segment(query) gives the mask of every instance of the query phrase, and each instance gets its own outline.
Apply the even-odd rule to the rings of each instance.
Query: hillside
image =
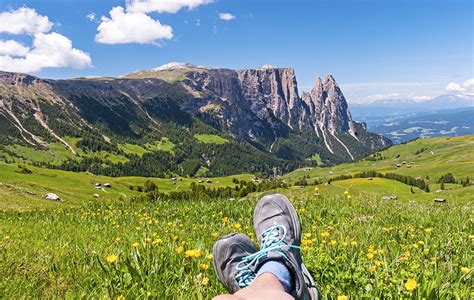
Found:
[[[0,296],[4,298],[21,298],[25,295],[41,298],[77,298],[85,293],[91,297],[130,298],[148,297],[166,299],[208,298],[225,292],[213,272],[211,259],[212,245],[218,237],[233,232],[242,232],[254,239],[252,216],[254,205],[262,194],[276,191],[286,194],[294,204],[302,221],[302,252],[306,265],[313,275],[323,297],[331,298],[335,295],[348,295],[352,298],[387,298],[393,295],[417,299],[470,298],[472,283],[472,261],[469,251],[473,239],[470,218],[474,185],[463,186],[458,182],[466,177],[474,178],[474,136],[424,139],[395,146],[370,156],[363,161],[326,168],[302,169],[283,176],[281,181],[253,183],[251,174],[206,179],[190,178],[162,179],[139,177],[109,177],[41,168],[32,166],[0,163],[0,248],[2,252],[2,267],[0,271]],[[339,175],[374,170],[382,172],[398,172],[403,175],[429,177],[430,192],[388,178],[353,178],[333,180],[330,185],[322,183]],[[445,183],[445,190],[438,193],[436,179],[451,172],[457,183]],[[62,203],[41,198],[46,192],[54,192],[62,198]],[[397,161],[414,162],[413,167],[394,170]],[[201,141],[227,143],[213,136],[198,136]],[[417,284],[415,289],[406,288],[408,280]],[[309,182],[307,186],[297,183],[303,176]],[[433,198],[445,198],[447,203],[436,203]],[[396,196],[396,200],[384,200],[383,196]],[[139,152],[134,147],[127,145],[124,149]],[[322,180],[321,184],[312,185],[313,180]]]
[[[117,78],[104,77],[63,80],[50,80],[17,73],[0,72],[0,150],[9,161],[23,161],[51,168],[75,171],[86,171],[109,176],[144,176],[159,177],[179,175],[190,176],[204,173],[209,176],[219,176],[249,172],[269,174],[287,172],[304,165],[316,165],[311,159],[316,153],[324,164],[330,164],[357,160],[372,152],[390,145],[390,141],[382,136],[368,132],[365,125],[352,120],[344,95],[332,76],[317,80],[312,92],[299,95],[294,69],[285,68],[263,68],[239,70],[215,69],[189,65],[174,64],[150,70],[137,72]],[[212,135],[217,138],[204,141],[197,139],[202,135]],[[228,143],[214,143],[218,139],[228,140]]]
[[[327,180],[333,177],[369,171],[377,171],[383,173],[392,173],[414,177],[420,177],[435,182],[443,175],[451,172],[458,181],[469,177],[474,178],[474,135],[466,135],[466,136],[419,139],[403,144],[393,146],[383,151],[377,152],[358,162],[347,164],[341,164],[333,167],[325,168],[303,168],[282,176],[283,179],[293,183],[300,178],[305,177],[310,181],[317,179],[323,179]],[[401,167],[396,167],[398,163]]]

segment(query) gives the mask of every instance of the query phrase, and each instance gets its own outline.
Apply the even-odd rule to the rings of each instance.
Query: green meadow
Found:
[[[293,202],[302,220],[303,236],[301,247],[304,259],[319,287],[324,300],[346,296],[350,299],[366,298],[465,299],[474,298],[472,283],[472,248],[474,243],[473,210],[474,185],[464,186],[459,182],[467,177],[474,180],[474,136],[450,138],[423,139],[392,147],[363,161],[324,168],[300,169],[281,177],[288,187],[250,194],[242,198],[202,200],[199,195],[187,200],[146,200],[137,187],[144,186],[147,180],[153,181],[160,192],[186,191],[193,183],[211,188],[227,187],[238,188],[237,182],[244,180],[250,182],[253,174],[245,174],[215,178],[178,178],[109,177],[40,168],[25,164],[0,164],[0,299],[30,298],[96,298],[119,299],[151,298],[166,299],[206,299],[225,292],[214,274],[211,257],[212,245],[218,237],[231,232],[243,232],[256,240],[252,227],[253,206],[264,193],[279,192],[286,194]],[[330,178],[370,170],[425,178],[429,184],[430,192],[385,178],[352,178],[328,182]],[[451,172],[457,183],[447,183],[440,192],[438,178]],[[64,201],[56,202],[41,198],[47,192],[57,193]],[[134,145],[124,145],[122,150],[139,154],[144,150]],[[110,183],[112,187],[97,189],[95,183]],[[306,178],[308,185],[294,185],[300,178]],[[383,196],[397,196],[396,200],[383,200]],[[433,202],[434,198],[445,198],[445,203]],[[408,169],[403,161],[412,165]]]

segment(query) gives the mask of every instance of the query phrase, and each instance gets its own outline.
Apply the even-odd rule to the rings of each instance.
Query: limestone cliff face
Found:
[[[236,134],[252,140],[259,139],[264,143],[273,145],[279,137],[290,131],[296,132],[305,139],[309,139],[321,144],[332,154],[341,156],[349,160],[354,160],[360,157],[360,151],[350,149],[355,146],[365,148],[363,152],[376,150],[390,145],[390,141],[380,136],[366,132],[364,126],[353,121],[349,109],[347,102],[340,88],[331,74],[322,79],[317,78],[311,92],[304,92],[299,96],[296,78],[294,70],[289,68],[268,68],[248,69],[234,71],[225,69],[201,69],[197,71],[191,71],[187,76],[190,80],[188,84],[190,89],[214,95],[205,102],[205,107],[209,107],[209,103],[219,104],[221,109],[212,113],[216,114],[220,113],[220,118],[227,129]]]

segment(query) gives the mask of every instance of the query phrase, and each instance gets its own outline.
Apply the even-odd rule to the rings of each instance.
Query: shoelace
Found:
[[[255,278],[255,273],[251,269],[251,267],[258,264],[261,258],[266,257],[270,251],[278,252],[283,258],[288,259],[286,255],[283,250],[284,247],[291,248],[299,248],[298,246],[288,245],[285,240],[286,235],[287,231],[286,227],[282,225],[276,225],[268,228],[262,233],[262,242],[261,249],[257,252],[253,254],[247,256],[243,258],[236,266],[237,274],[236,279],[240,287],[243,288],[247,287]],[[279,235],[280,229],[284,233]]]

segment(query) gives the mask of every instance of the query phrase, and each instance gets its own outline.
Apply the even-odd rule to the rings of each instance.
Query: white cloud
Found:
[[[230,21],[236,18],[235,16],[229,13],[219,13],[219,19],[226,21]]]
[[[401,96],[397,93],[390,93],[388,94],[380,94],[370,95],[366,97],[366,100],[371,101],[377,101],[382,100],[391,99]]]
[[[60,34],[52,32],[47,34],[43,33],[38,33],[34,35],[33,45],[32,49],[19,58],[8,55],[0,55],[0,69],[7,71],[20,72],[24,72],[26,73],[39,71],[44,68],[55,67],[64,67],[83,68],[90,67],[92,64],[90,56],[81,50],[73,48],[71,40]]]
[[[16,72],[37,72],[44,68],[56,68],[63,67],[84,68],[92,66],[91,58],[88,53],[73,47],[70,39],[60,34],[54,32],[48,33],[51,29],[53,25],[49,20],[47,16],[41,16],[33,9],[27,7],[23,7],[16,10],[5,11],[0,13],[0,32],[4,32],[12,34],[33,35],[32,47],[28,47],[14,40],[0,40],[0,70]]]
[[[142,13],[156,12],[161,13],[175,13],[184,8],[193,9],[201,5],[209,4],[215,1],[213,0],[127,0],[126,3],[127,12]]]
[[[0,40],[0,56],[6,55],[11,56],[23,57],[26,56],[29,51],[29,48],[18,42],[14,40]]]
[[[470,93],[473,92],[474,92],[474,78],[470,78],[472,79],[468,79],[461,83],[451,82],[446,86],[446,90],[450,92]]]
[[[33,34],[49,32],[54,24],[49,21],[48,16],[42,16],[37,13],[35,9],[32,9],[27,7],[23,7],[16,10],[5,11],[0,13],[0,32],[4,32],[12,34]]]
[[[196,19],[196,24],[194,25],[198,27],[201,26],[201,20],[200,19]]]
[[[92,12],[88,14],[87,13],[86,17],[89,21],[94,22],[96,19],[96,14],[93,12]]]
[[[173,35],[171,26],[161,24],[160,22],[143,13],[139,13],[125,12],[123,7],[118,6],[111,9],[110,14],[110,18],[103,16],[98,27],[98,32],[95,39],[98,42],[106,44],[122,44],[129,43],[152,44],[156,44],[163,39],[172,39]]]

